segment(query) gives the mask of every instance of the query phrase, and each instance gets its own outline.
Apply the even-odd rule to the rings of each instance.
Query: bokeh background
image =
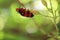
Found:
[[[29,9],[33,9],[38,11],[42,14],[44,14],[42,15],[41,16],[38,12],[36,15],[35,14],[33,18],[29,18],[21,16],[16,10],[16,8],[24,7],[20,5],[17,0],[0,0],[0,40],[46,40],[47,39],[47,35],[44,34],[50,34],[52,31],[54,36],[58,34],[55,33],[57,33],[53,23],[52,20],[54,20],[49,17],[47,17],[43,16],[43,15],[47,15],[51,16],[53,15],[49,14],[48,10],[46,8],[41,2],[41,0],[20,0],[25,6],[25,8]],[[60,1],[57,2],[56,0],[52,0],[53,7],[54,11],[57,7],[58,9],[57,14],[58,15],[60,15],[60,14],[60,12],[58,14],[58,11],[60,11],[60,7]],[[60,21],[59,23],[60,19],[59,17],[60,17],[60,16],[56,19],[58,20],[55,20],[58,22],[56,23],[58,27],[59,31],[59,35],[60,35]],[[48,1],[48,6],[50,9],[49,1],[50,0],[45,0]],[[47,40],[56,40],[52,38],[50,39]],[[45,39],[45,37],[46,37],[46,38]],[[59,38],[60,38],[60,37],[59,37]]]

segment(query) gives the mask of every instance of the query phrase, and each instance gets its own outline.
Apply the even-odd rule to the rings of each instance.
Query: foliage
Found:
[[[20,1],[19,2],[16,0],[11,1],[13,0],[7,0],[3,1],[5,0],[0,0],[0,5],[1,3],[0,8],[0,28],[2,28],[0,31],[0,39],[3,40],[60,40],[60,19],[59,21],[60,17],[60,1],[58,0],[26,0],[28,1],[24,0],[20,0],[22,1],[18,0]],[[26,7],[24,8],[31,10],[33,14],[34,13],[35,13],[33,18],[24,17],[19,14],[16,10],[16,8],[22,8],[20,7]],[[39,2],[41,6],[41,7],[40,9],[40,5],[38,9],[34,9],[37,7],[38,3]],[[23,6],[20,4],[18,3],[20,2],[25,6]],[[44,9],[41,8],[43,8],[42,5],[44,6]],[[35,4],[36,1],[37,4]],[[3,5],[4,3],[5,5],[6,6]],[[35,11],[32,11],[33,10]]]

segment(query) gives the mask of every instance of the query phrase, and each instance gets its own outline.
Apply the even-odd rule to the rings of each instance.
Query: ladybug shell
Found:
[[[27,10],[24,8],[17,8],[16,11],[20,13],[22,16],[27,17],[33,17],[34,16],[33,13],[28,10]]]

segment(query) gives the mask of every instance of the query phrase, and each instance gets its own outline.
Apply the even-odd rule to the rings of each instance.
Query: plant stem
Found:
[[[57,26],[56,23],[57,16],[56,18],[56,13],[55,11],[54,19],[54,23],[56,27],[56,31],[58,32],[59,31]]]
[[[38,10],[38,12],[39,14],[45,17],[53,18],[53,17],[41,14]]]
[[[39,30],[44,34],[46,34],[46,32],[41,28],[40,27],[36,22],[34,18],[32,18],[33,21],[38,28],[38,30]]]
[[[51,0],[50,1],[50,3],[52,12],[54,24],[58,35],[58,28],[56,24],[56,18],[57,20],[56,13],[57,12],[53,11],[53,8]],[[55,14],[55,15],[54,16],[54,14]]]
[[[52,12],[53,18],[54,16],[53,8],[52,4],[51,0],[50,0],[50,4]]]
[[[40,27],[36,22],[34,18],[32,18],[33,21],[38,28],[38,30],[42,32],[43,34],[49,36],[47,37],[51,37],[51,35],[46,33],[41,27],[40,29]]]

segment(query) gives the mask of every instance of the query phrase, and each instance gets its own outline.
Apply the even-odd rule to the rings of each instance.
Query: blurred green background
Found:
[[[50,32],[53,32],[54,37],[55,35],[58,35],[56,34],[57,33],[56,30],[54,29],[55,27],[54,27],[54,24],[52,23],[52,21],[51,21],[52,19],[48,17],[46,17],[39,14],[34,16],[33,18],[27,18],[27,17],[24,17],[20,15],[16,10],[16,8],[22,7],[18,2],[17,0],[0,0],[0,40],[45,40],[46,38],[45,37],[48,37],[45,34],[49,34]],[[25,4],[26,8],[29,8],[29,9],[34,9],[34,5],[33,4],[34,4],[34,1],[37,3],[38,3],[37,1],[40,1],[40,0],[37,0],[37,1],[34,0],[27,0],[27,1],[26,0],[21,0],[22,3]],[[40,11],[41,13],[45,15],[50,15],[51,16],[48,11],[46,10],[46,8],[41,8],[39,5],[40,9],[38,11]],[[59,21],[60,21],[60,15],[59,15],[60,14],[60,12],[59,12],[59,14],[56,14],[59,15],[59,17],[57,18],[57,25],[59,29],[59,34],[60,34],[60,22]],[[58,8],[54,6],[58,6],[59,9],[58,9],[60,11],[60,1],[58,1],[59,4],[53,5],[55,11],[55,8]],[[54,3],[56,3],[56,1],[53,1]],[[54,40],[54,39],[50,39],[50,40]],[[35,5],[38,5],[38,4],[35,4]],[[31,7],[33,7],[31,8]],[[35,19],[33,20],[33,19]],[[44,34],[44,33],[46,33]],[[32,6],[33,5],[33,6]],[[38,9],[38,8],[37,8]],[[44,36],[45,35],[45,36]],[[44,39],[45,38],[45,39]]]

